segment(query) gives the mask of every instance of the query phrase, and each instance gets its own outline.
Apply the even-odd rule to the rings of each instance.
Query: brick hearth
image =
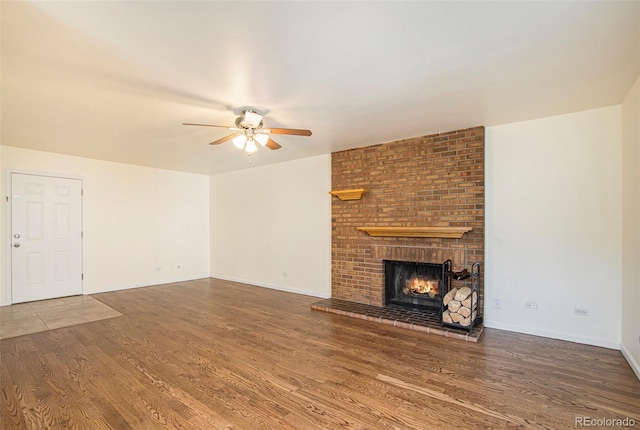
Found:
[[[351,317],[421,332],[474,342],[479,340],[484,330],[482,323],[473,327],[472,331],[442,327],[439,316],[405,308],[395,307],[380,307],[330,298],[312,304],[311,308],[313,309]]]

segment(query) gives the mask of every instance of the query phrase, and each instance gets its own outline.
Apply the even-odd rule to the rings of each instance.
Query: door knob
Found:
[[[20,246],[20,244],[18,243],[14,243],[14,245],[12,245],[16,248],[19,248]]]

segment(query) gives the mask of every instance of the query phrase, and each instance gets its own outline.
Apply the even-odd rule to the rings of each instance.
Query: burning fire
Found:
[[[406,281],[403,289],[403,293],[407,295],[411,293],[427,294],[429,297],[434,298],[439,292],[439,281],[427,279],[415,276]]]

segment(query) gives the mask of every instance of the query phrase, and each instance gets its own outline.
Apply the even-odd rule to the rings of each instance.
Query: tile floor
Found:
[[[121,314],[98,300],[90,296],[75,296],[34,302],[24,303],[0,307],[0,340],[12,337],[90,322],[120,316]]]

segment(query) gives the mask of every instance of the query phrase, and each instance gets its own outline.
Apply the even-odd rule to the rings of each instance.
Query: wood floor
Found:
[[[478,344],[421,333],[309,309],[315,298],[211,279],[196,281],[93,295],[123,316],[7,339],[0,340],[0,417],[2,429],[316,429],[391,429],[574,428],[576,417],[623,419],[629,416],[640,428],[640,383],[619,351],[488,329]]]

